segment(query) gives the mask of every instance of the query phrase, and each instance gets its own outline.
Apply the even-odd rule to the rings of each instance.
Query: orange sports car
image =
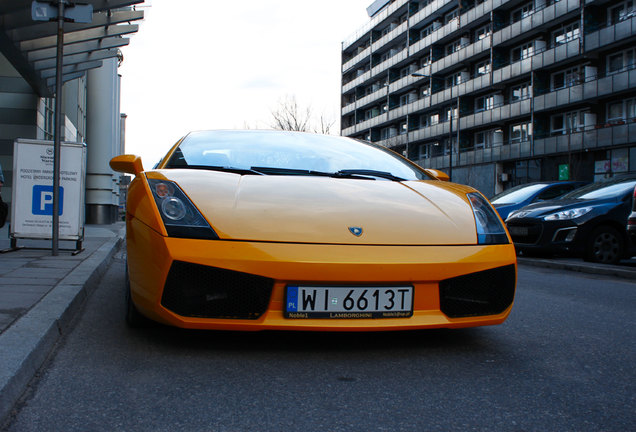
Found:
[[[516,253],[504,225],[488,201],[476,189],[448,182],[444,172],[425,170],[383,147],[349,138],[296,132],[246,130],[192,132],[175,144],[155,169],[145,171],[138,156],[124,155],[111,159],[112,169],[136,175],[129,188],[126,211],[127,271],[127,322],[134,326],[150,320],[185,328],[235,330],[377,331],[501,324],[511,312],[516,286]]]

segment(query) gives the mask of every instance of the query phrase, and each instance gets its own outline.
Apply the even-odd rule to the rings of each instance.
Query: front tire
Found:
[[[130,282],[128,272],[128,267],[126,262],[125,281],[125,294],[126,312],[125,319],[128,326],[132,328],[137,328],[148,327],[151,321],[140,313],[135,306],[132,300],[131,292],[130,287]]]
[[[608,226],[602,226],[595,229],[588,238],[586,259],[593,262],[608,264],[615,264],[619,262],[622,257],[624,249],[624,239],[616,229]]]

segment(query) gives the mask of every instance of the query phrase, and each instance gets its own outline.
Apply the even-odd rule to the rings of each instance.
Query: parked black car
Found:
[[[632,246],[636,248],[636,188],[635,186],[633,196],[632,211],[628,218],[627,227],[627,232],[629,237],[631,238]]]
[[[574,181],[545,181],[522,184],[511,188],[490,198],[491,204],[495,207],[501,218],[505,220],[512,212],[532,203],[537,202],[555,199],[573,190],[586,184],[586,182]]]
[[[632,199],[636,182],[636,174],[616,177],[579,188],[557,199],[529,205],[510,214],[506,223],[512,238],[518,251],[525,252],[559,253],[583,257],[591,261],[606,263],[615,263],[632,253],[625,227],[632,207]]]

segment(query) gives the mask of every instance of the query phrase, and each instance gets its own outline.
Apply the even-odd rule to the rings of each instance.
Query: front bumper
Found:
[[[437,327],[462,327],[497,324],[503,322],[510,313],[516,281],[516,257],[513,245],[475,246],[373,246],[273,243],[181,239],[165,237],[134,219],[128,222],[127,246],[132,299],[140,312],[154,320],[178,327],[227,330],[331,330],[335,331],[398,330]],[[285,286],[300,283],[361,285],[382,283],[409,284],[414,287],[413,316],[409,318],[356,319],[299,319],[285,318],[283,313]],[[185,305],[179,304],[180,290],[214,285],[204,279],[189,277],[195,268],[213,269],[212,273],[226,276],[249,275],[229,282],[232,286],[241,284],[244,279],[259,286],[255,290],[267,297],[255,306],[257,314],[251,309],[238,314],[214,311],[201,313],[194,301]],[[478,310],[453,318],[442,312],[439,281],[462,280],[462,284],[443,299],[447,303],[457,301],[457,292],[467,290],[469,298],[474,280],[459,278],[469,274],[484,274],[480,280],[486,281],[474,302],[478,304],[489,295],[489,284],[499,284],[499,278],[487,272],[502,267],[510,268],[502,300],[497,299],[498,306],[481,316]],[[219,293],[205,291],[200,298],[216,299]],[[166,301],[165,286],[171,286],[170,300]],[[253,291],[249,287],[242,296],[253,298]],[[180,265],[180,277],[172,270]]]
[[[518,218],[507,222],[506,224],[514,244],[517,249],[556,253],[576,254],[581,252],[581,243],[580,239],[585,237],[582,231],[584,227],[568,220],[564,221],[546,221],[530,218]]]

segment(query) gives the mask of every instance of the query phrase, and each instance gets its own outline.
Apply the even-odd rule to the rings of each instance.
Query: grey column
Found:
[[[87,80],[87,114],[86,137],[87,151],[86,202],[86,224],[106,224],[115,223],[117,216],[117,206],[115,202],[115,176],[109,165],[110,159],[117,154],[120,147],[119,77],[117,71],[117,59],[105,59],[101,68],[89,70]]]

